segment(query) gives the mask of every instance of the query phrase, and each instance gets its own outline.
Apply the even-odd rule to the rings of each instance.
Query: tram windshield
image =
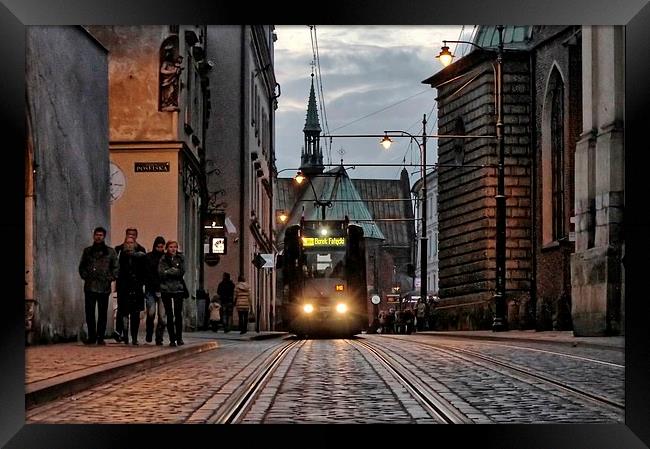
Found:
[[[306,277],[317,278],[339,278],[344,276],[344,264],[345,252],[341,251],[333,251],[329,252],[320,250],[321,251],[305,251],[303,255],[303,273]]]

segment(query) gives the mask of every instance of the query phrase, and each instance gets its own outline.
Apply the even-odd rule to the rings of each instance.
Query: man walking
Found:
[[[229,332],[232,320],[233,306],[233,300],[235,285],[230,278],[230,274],[226,272],[223,275],[223,280],[218,284],[217,293],[221,302],[222,308],[222,317],[224,328],[224,333]]]
[[[83,251],[79,266],[79,273],[84,282],[85,308],[86,321],[88,329],[88,338],[85,344],[94,344],[105,345],[104,339],[107,322],[108,299],[111,292],[111,283],[117,279],[119,269],[118,260],[115,250],[107,246],[105,242],[106,230],[102,227],[96,227],[93,232],[93,245],[85,248]],[[95,309],[97,305],[97,322],[95,318]]]

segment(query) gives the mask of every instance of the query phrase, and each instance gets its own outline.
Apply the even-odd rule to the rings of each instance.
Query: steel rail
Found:
[[[234,392],[213,418],[209,419],[208,422],[214,424],[230,424],[237,423],[264,387],[267,381],[272,375],[291,349],[305,343],[300,341],[293,341],[288,343],[276,350],[260,364],[239,389]]]
[[[578,387],[573,386],[562,380],[534,372],[529,369],[513,363],[504,361],[470,350],[461,348],[444,346],[439,344],[413,340],[396,337],[391,337],[392,339],[406,341],[434,348],[441,352],[481,366],[486,366],[471,359],[478,359],[483,361],[506,369],[535,380],[544,382],[560,390],[597,404],[601,406],[605,405],[620,411],[625,409],[625,405],[621,403],[603,396],[590,392]]]
[[[454,407],[441,396],[428,386],[424,384],[411,372],[399,366],[385,349],[378,349],[376,346],[360,340],[348,340],[352,346],[357,345],[362,347],[374,355],[374,357],[391,373],[392,373],[411,395],[434,419],[446,424],[461,424],[472,423],[471,419]]]

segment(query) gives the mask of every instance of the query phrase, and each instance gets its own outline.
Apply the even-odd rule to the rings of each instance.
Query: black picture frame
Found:
[[[382,447],[414,445],[463,447],[469,444],[483,448],[647,448],[650,443],[650,325],[650,304],[645,283],[644,262],[650,248],[647,237],[650,227],[645,210],[648,203],[644,176],[649,152],[645,130],[650,129],[649,98],[650,5],[644,0],[546,0],[522,0],[433,2],[421,0],[406,2],[383,1],[366,2],[334,1],[305,3],[302,8],[286,2],[271,2],[244,9],[236,2],[197,0],[169,3],[150,0],[136,2],[121,0],[3,0],[0,10],[0,44],[4,69],[0,71],[3,105],[1,109],[4,141],[4,209],[0,228],[9,244],[3,247],[6,263],[3,269],[4,290],[1,359],[2,363],[0,445],[11,448],[61,447],[65,448],[134,447],[134,437],[153,446],[189,447],[201,444],[217,445],[298,447],[305,448],[348,445]],[[24,259],[24,246],[15,236],[24,234],[24,201],[16,193],[25,182],[20,178],[24,160],[18,153],[25,145],[25,25],[200,23],[223,24],[277,22],[299,24],[303,22],[327,24],[484,24],[488,23],[625,25],[626,29],[625,218],[626,256],[626,408],[624,425],[584,424],[538,425],[414,426],[406,429],[382,426],[344,427],[345,433],[326,426],[261,426],[247,427],[197,426],[25,425],[24,370],[24,287],[21,283],[20,261]]]

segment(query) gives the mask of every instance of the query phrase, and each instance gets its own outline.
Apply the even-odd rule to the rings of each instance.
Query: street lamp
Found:
[[[426,139],[427,141],[426,127],[427,121],[424,114],[422,122],[423,127],[421,144],[415,136],[405,131],[384,131],[385,134],[380,143],[385,149],[389,148],[392,141],[387,133],[400,133],[409,137],[417,143],[421,150],[421,164],[423,184],[422,191],[422,212],[421,221],[422,225],[421,236],[421,281],[420,292],[422,301],[426,301],[427,295],[427,268],[428,263],[427,254],[427,193],[426,170]]]
[[[309,185],[310,185],[314,195],[314,205],[322,208],[322,220],[325,220],[325,211],[326,207],[333,207],[333,203],[330,201],[322,201],[319,199],[312,182],[310,178],[303,175],[300,170],[294,178],[295,182],[300,185],[306,179]]]
[[[496,281],[494,300],[495,304],[495,312],[492,327],[493,331],[507,331],[506,304],[506,278],[505,274],[506,266],[506,210],[505,187],[504,158],[504,147],[503,98],[503,70],[503,25],[497,25],[497,29],[499,38],[496,56],[496,66],[493,65],[496,79],[496,108],[497,112],[496,131],[496,136],[498,151],[498,177],[497,192],[495,196],[496,210]],[[449,41],[443,40],[443,46],[438,57],[444,66],[450,65],[454,55],[449,52],[448,42],[469,44],[487,52],[494,52],[469,41]]]

